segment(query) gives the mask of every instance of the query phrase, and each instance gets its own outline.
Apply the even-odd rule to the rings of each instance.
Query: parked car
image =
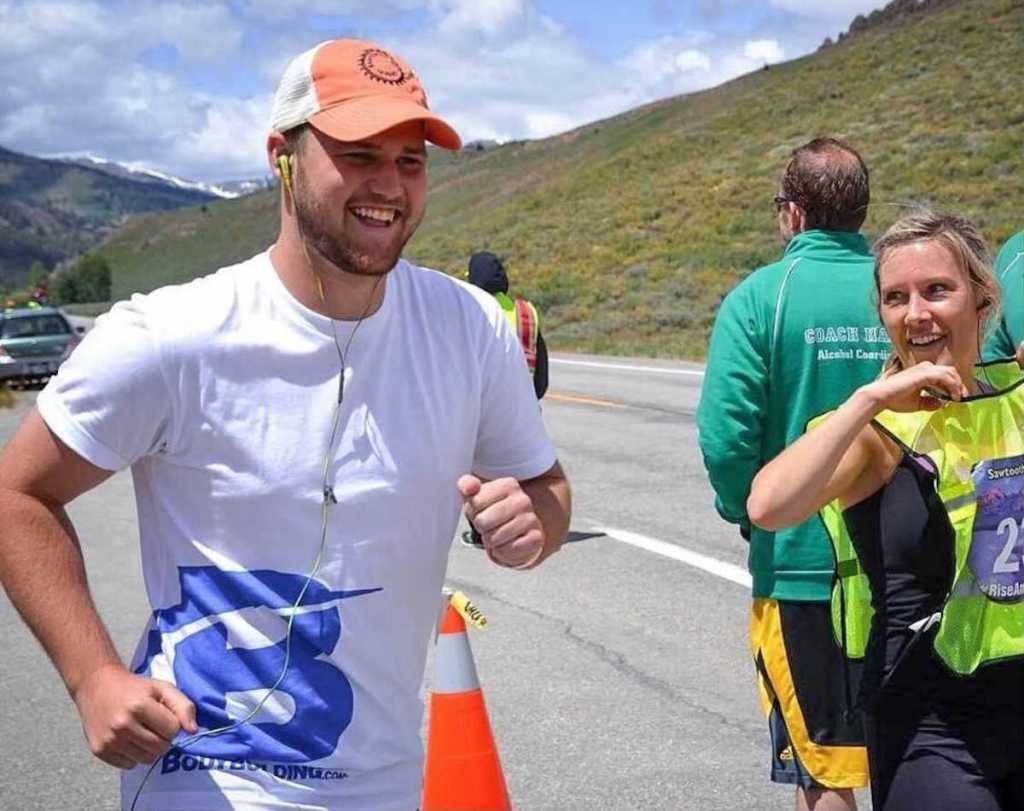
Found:
[[[57,308],[37,306],[33,307],[0,310],[0,381],[21,382],[42,382],[57,372],[58,368],[80,342],[84,327],[72,328],[64,314]]]

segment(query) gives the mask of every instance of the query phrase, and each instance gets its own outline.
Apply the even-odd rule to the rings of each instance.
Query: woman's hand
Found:
[[[761,528],[773,531],[801,523],[834,499],[847,499],[859,494],[863,497],[877,491],[890,475],[895,462],[890,446],[869,424],[883,410],[906,412],[939,409],[945,400],[959,400],[969,394],[955,367],[922,362],[906,369],[887,371],[881,378],[858,389],[822,423],[806,433],[762,468],[754,478],[746,507],[751,521]]]
[[[864,387],[863,391],[875,401],[879,410],[890,410],[898,412],[912,412],[922,410],[936,410],[942,406],[943,401],[960,400],[970,394],[955,367],[935,364],[929,361],[924,361],[899,371],[888,371],[878,380]]]

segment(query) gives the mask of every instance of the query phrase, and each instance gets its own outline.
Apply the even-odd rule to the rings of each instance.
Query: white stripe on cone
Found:
[[[466,692],[481,689],[467,635],[463,633],[442,633],[437,635],[436,645],[434,693],[445,694]]]

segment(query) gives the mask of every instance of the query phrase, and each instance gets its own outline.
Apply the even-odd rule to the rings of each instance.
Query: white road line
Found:
[[[733,564],[721,561],[667,542],[625,530],[603,526],[595,527],[591,531],[601,532],[613,539],[681,562],[748,588],[752,586],[751,575],[744,569]]]
[[[637,372],[646,372],[703,377],[705,372],[699,370],[673,369],[668,368],[596,362],[580,361],[555,358],[549,358],[550,363],[630,371]]]

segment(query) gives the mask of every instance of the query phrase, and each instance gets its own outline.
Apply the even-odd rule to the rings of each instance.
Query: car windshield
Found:
[[[0,320],[0,339],[30,337],[70,333],[69,327],[61,315],[41,314],[40,315],[22,316]]]

